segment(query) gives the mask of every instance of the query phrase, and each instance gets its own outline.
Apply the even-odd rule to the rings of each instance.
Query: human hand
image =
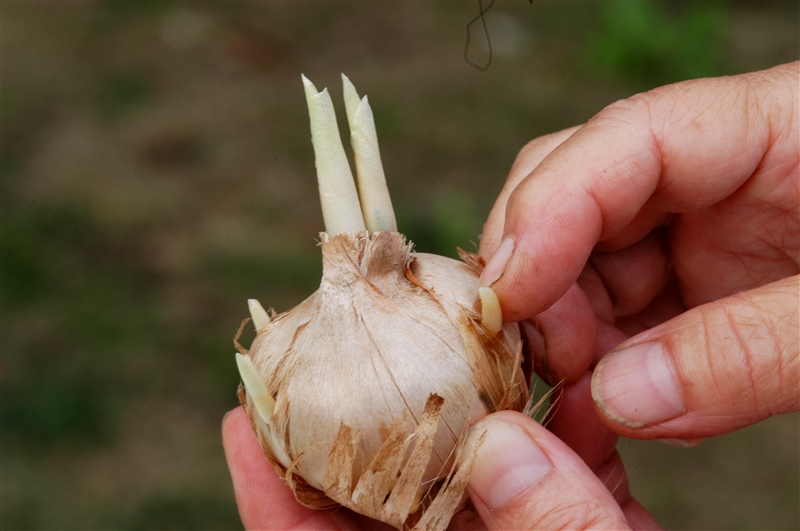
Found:
[[[302,506],[295,498],[291,490],[280,478],[265,456],[250,425],[246,413],[242,407],[238,407],[224,416],[222,428],[223,444],[239,511],[245,530],[292,530],[346,530],[367,529],[379,531],[394,529],[384,524],[356,514],[345,508],[334,510],[315,510]]]
[[[476,531],[484,529],[543,529],[547,528],[658,529],[652,517],[630,496],[620,459],[616,453],[601,466],[592,470],[560,440],[530,418],[516,412],[499,412],[473,427],[474,435],[489,432],[479,451],[469,486],[472,499],[483,520],[456,516],[448,529],[455,531]],[[243,408],[238,407],[225,416],[222,429],[224,446],[238,507],[245,529],[368,530],[394,529],[386,524],[358,515],[347,509],[313,510],[300,505],[266,459],[255,437]]]
[[[696,438],[730,431],[775,413],[798,410],[797,280],[798,246],[797,63],[748,76],[676,84],[611,106],[586,125],[536,140],[523,150],[488,221],[481,244],[482,256],[498,255],[485,269],[484,282],[493,284],[509,320],[534,319],[520,323],[531,344],[546,342],[546,350],[534,348],[538,368],[549,382],[564,382],[559,408],[550,425],[556,437],[519,413],[499,412],[476,424],[475,433],[488,428],[468,490],[487,528],[655,528],[658,524],[630,497],[620,459],[614,451],[615,435],[604,426],[634,437]],[[313,511],[300,506],[266,461],[240,408],[226,416],[222,432],[241,516],[247,529],[379,529],[380,524],[344,510]],[[663,353],[618,350],[597,367],[594,378],[587,369],[629,334],[646,331],[620,347],[657,342]],[[592,412],[591,387],[612,418]],[[658,360],[671,364],[666,380],[657,378]],[[504,235],[514,238],[513,248],[496,253]],[[678,395],[668,395],[671,374],[678,376]],[[641,413],[651,415],[643,424],[627,417]],[[477,530],[483,523],[466,522]],[[626,377],[638,384],[629,388]]]
[[[534,348],[538,369],[546,380],[565,383],[568,399],[571,384],[587,378],[587,370],[618,342],[635,333],[599,362],[591,379],[592,393],[603,423],[619,434],[639,438],[677,438],[689,440],[731,432],[775,414],[800,410],[800,362],[798,358],[798,275],[800,223],[798,219],[798,62],[749,75],[677,83],[612,104],[583,126],[535,140],[522,150],[486,225],[479,252],[488,260],[481,283],[492,286],[500,298],[506,320],[535,320],[537,327],[523,321],[524,329],[547,346],[545,358]],[[587,417],[588,395],[560,406],[555,432],[574,447],[581,438],[581,426],[569,419]],[[601,461],[610,444],[590,458]]]

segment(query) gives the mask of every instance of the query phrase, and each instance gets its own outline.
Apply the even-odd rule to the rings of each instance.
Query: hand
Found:
[[[594,314],[601,339],[639,333],[621,345],[594,371],[593,394],[609,426],[618,433],[639,437],[703,437],[732,431],[775,414],[798,410],[798,255],[800,251],[798,213],[798,62],[749,75],[686,82],[664,87],[611,105],[582,127],[536,140],[522,151],[486,226],[480,253],[489,258],[482,281],[495,287],[508,320],[537,318],[548,344],[547,364],[553,378],[573,382],[582,376],[597,354],[596,336],[570,334],[572,355],[557,355],[559,334],[582,325]]]
[[[506,320],[520,321],[531,345],[536,369],[547,382],[563,382],[561,404],[549,427],[594,469],[615,458],[613,433],[638,438],[672,438],[693,444],[700,438],[728,433],[777,414],[800,410],[800,359],[798,355],[798,264],[800,260],[800,154],[798,150],[798,62],[749,75],[692,81],[664,87],[611,105],[583,126],[536,139],[522,150],[488,219],[481,242],[481,255],[488,260],[481,285],[492,285],[500,299]],[[598,495],[594,508],[576,508],[573,523],[589,521],[582,512],[613,508],[606,496]],[[538,485],[510,502],[536,508]],[[505,456],[513,449],[499,446],[491,452]],[[508,525],[522,527],[528,524],[513,519]]]
[[[245,530],[286,530],[290,529],[305,530],[347,530],[366,529],[379,531],[394,529],[387,525],[356,514],[347,509],[341,508],[334,510],[317,510],[306,508],[298,503],[288,486],[284,484],[266,458],[250,426],[246,413],[242,407],[238,407],[224,416],[222,428],[223,445],[232,480],[238,508]]]
[[[516,412],[500,412],[477,424],[473,430],[476,435],[488,430],[487,438],[480,449],[469,487],[471,496],[485,524],[478,519],[459,521],[458,514],[448,529],[476,531],[484,529],[530,529],[559,528],[576,525],[606,529],[627,529],[631,525],[635,529],[659,529],[651,516],[629,494],[624,472],[617,454],[594,472],[559,439],[528,417]],[[254,435],[244,410],[240,407],[228,413],[223,421],[223,441],[238,507],[245,529],[389,530],[390,526],[356,514],[347,509],[314,510],[301,506],[267,461]],[[516,495],[518,490],[536,484],[528,492]]]
[[[499,294],[507,320],[520,320],[530,344],[547,347],[533,349],[537,369],[548,382],[563,382],[559,409],[549,425],[557,437],[524,416],[511,412],[495,413],[476,425],[473,433],[489,430],[467,489],[487,528],[654,528],[658,525],[629,494],[612,431],[635,437],[697,438],[731,431],[776,413],[798,410],[798,280],[798,237],[798,63],[751,75],[676,84],[614,104],[584,126],[538,139],[524,148],[487,223],[480,253],[490,259],[483,277]],[[241,408],[226,416],[222,432],[240,512],[246,529],[376,529],[379,524],[345,510],[313,511],[300,506],[266,461]],[[617,345],[614,353],[603,358],[593,375],[587,370]],[[592,409],[592,394],[599,403],[598,415]]]

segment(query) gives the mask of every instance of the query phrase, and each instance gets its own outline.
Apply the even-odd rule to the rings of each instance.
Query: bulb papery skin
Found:
[[[340,504],[400,528],[410,528],[414,523],[440,529],[421,516],[445,490],[443,479],[453,472],[458,446],[469,427],[485,415],[499,409],[523,409],[529,397],[521,365],[521,344],[517,324],[507,324],[499,334],[484,328],[475,307],[480,269],[476,258],[467,263],[439,256],[412,252],[412,245],[398,232],[363,232],[321,236],[323,275],[320,288],[297,307],[276,316],[256,336],[248,353],[276,403],[270,419],[261,418],[240,387],[240,396],[267,457],[305,505],[317,508]],[[436,431],[421,465],[415,464],[415,444],[422,451],[424,426]],[[409,488],[400,486],[416,466],[421,479]],[[393,499],[405,496],[407,509],[396,510]],[[452,499],[460,499],[464,485],[453,486]],[[398,491],[413,489],[414,500]]]

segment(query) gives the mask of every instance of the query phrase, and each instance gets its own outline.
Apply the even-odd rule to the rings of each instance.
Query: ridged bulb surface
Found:
[[[249,406],[250,419],[270,460],[284,475],[300,501],[316,508],[332,500],[384,521],[387,484],[370,498],[357,488],[384,445],[393,432],[403,431],[406,446],[396,451],[394,466],[400,470],[410,459],[416,433],[432,394],[443,399],[431,451],[416,492],[411,514],[429,503],[436,481],[447,476],[453,466],[456,447],[466,430],[479,419],[497,409],[522,409],[529,396],[520,365],[520,340],[517,324],[508,324],[497,334],[483,327],[475,307],[480,267],[474,257],[471,264],[431,254],[414,253],[403,235],[395,232],[356,232],[329,237],[322,233],[323,276],[319,290],[295,308],[277,316],[257,334],[248,354],[274,399],[274,411],[267,423]],[[351,479],[346,488],[331,487],[332,448],[344,425],[358,445],[347,464]],[[398,480],[382,478],[384,483]]]

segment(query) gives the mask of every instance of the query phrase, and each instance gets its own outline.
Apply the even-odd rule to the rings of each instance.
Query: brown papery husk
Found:
[[[249,354],[275,400],[275,409],[268,422],[260,417],[242,386],[239,395],[266,456],[302,504],[316,509],[342,505],[400,528],[445,529],[464,492],[474,455],[458,456],[465,431],[484,415],[503,408],[521,410],[529,399],[521,366],[521,344],[516,324],[507,325],[498,334],[485,328],[474,308],[480,270],[477,257],[465,254],[466,263],[434,255],[411,253],[411,244],[399,233],[380,232],[370,235],[358,232],[329,237],[322,233],[323,277],[319,290],[295,308],[274,317],[271,323],[257,334]]]

